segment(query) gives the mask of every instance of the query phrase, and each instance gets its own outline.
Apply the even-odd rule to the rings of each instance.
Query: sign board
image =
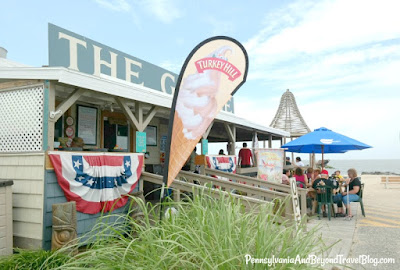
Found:
[[[181,70],[172,103],[169,120],[166,162],[167,168],[164,172],[164,183],[169,187],[199,141],[204,133],[213,121],[219,112],[243,84],[246,80],[248,69],[248,59],[246,50],[238,41],[229,37],[217,36],[205,40],[196,46],[188,55]]]
[[[162,135],[160,141],[160,152],[166,152],[166,151],[167,135]]]
[[[107,75],[129,82],[145,86],[154,90],[173,95],[177,81],[178,75],[160,67],[105,45],[52,24],[49,24],[48,32],[49,38],[49,66],[60,66],[65,67],[85,73],[97,76],[102,74]],[[228,112],[234,112],[233,98],[232,97],[222,109]]]
[[[207,155],[208,153],[208,141],[207,139],[203,139],[201,140],[202,150],[201,148],[202,152],[202,155]]]
[[[297,190],[297,186],[296,181],[294,177],[292,177],[291,179],[290,177],[291,196],[292,197],[293,209],[294,218],[296,226],[296,229],[298,229],[301,223],[301,216],[298,193]]]
[[[257,149],[257,156],[258,178],[266,181],[278,183],[282,182],[283,163],[284,159],[284,149]]]
[[[145,153],[146,151],[146,132],[138,132],[137,130],[136,135],[136,152],[139,153]]]
[[[77,130],[77,136],[82,138],[85,144],[88,145],[96,145],[97,143],[97,108],[78,105]]]

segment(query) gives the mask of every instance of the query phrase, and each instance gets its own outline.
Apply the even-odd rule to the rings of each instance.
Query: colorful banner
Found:
[[[219,170],[222,171],[230,173],[236,173],[236,156],[232,155],[233,156],[221,155],[209,155],[211,156],[206,156],[206,158],[207,166],[211,169]]]
[[[266,181],[278,183],[282,183],[282,176],[284,157],[284,149],[258,149],[257,154],[257,161],[258,173],[257,177]]]
[[[202,42],[189,54],[180,73],[171,109],[167,148],[166,163],[166,169],[164,175],[164,183],[168,186],[170,186],[203,134],[210,125],[219,112],[231,97],[246,80],[248,67],[248,59],[247,54],[244,48],[240,43],[233,39],[228,37],[213,37]]]
[[[75,201],[77,211],[89,214],[94,214],[104,210],[106,212],[122,207],[127,203],[128,199],[126,195],[133,191],[137,184],[141,174],[143,165],[143,154],[132,154],[88,153],[51,151],[49,156],[54,168],[58,182],[64,193],[68,201]]]

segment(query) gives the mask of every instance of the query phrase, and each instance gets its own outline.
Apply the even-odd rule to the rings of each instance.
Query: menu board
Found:
[[[97,143],[97,108],[78,105],[77,129],[77,136],[82,138],[84,141],[85,145],[96,145]]]
[[[270,182],[281,183],[282,178],[284,151],[283,149],[258,149],[257,156],[258,178]]]

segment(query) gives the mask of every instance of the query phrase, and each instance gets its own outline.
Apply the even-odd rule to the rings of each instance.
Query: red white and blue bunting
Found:
[[[236,173],[236,157],[234,156],[220,155],[216,156],[208,155],[206,158],[207,164],[209,168],[226,172],[231,173]]]
[[[131,193],[136,186],[141,175],[144,159],[143,154],[121,153],[80,153],[52,151],[49,156],[54,168],[58,182],[64,193],[68,201],[75,201],[77,211],[89,214],[94,214],[101,211],[108,212],[124,206],[128,200],[127,194]]]

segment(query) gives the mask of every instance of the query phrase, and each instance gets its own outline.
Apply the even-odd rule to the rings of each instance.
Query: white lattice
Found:
[[[0,152],[24,152],[41,151],[43,143],[43,120],[44,98],[44,92],[43,85],[38,86],[31,86],[26,88],[10,91],[0,92]]]

